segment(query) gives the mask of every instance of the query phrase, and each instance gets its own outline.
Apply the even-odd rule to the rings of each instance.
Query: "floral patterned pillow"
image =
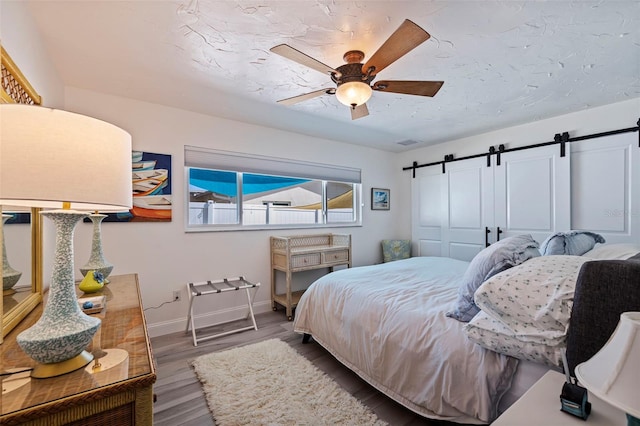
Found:
[[[591,259],[579,256],[559,255],[536,257],[494,276],[481,285],[475,294],[475,303],[491,317],[502,322],[522,341],[535,342],[548,344],[551,340],[564,338],[568,328],[577,277],[582,264]]]
[[[557,367],[561,366],[562,349],[566,347],[566,338],[547,341],[548,342],[529,342],[521,340],[503,323],[491,317],[486,312],[482,311],[464,326],[464,330],[470,340],[489,350],[511,356],[518,359],[531,361]]]

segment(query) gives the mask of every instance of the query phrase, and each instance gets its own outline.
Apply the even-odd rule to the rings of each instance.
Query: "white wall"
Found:
[[[171,299],[173,290],[183,290],[183,300],[146,311],[151,335],[184,329],[188,306],[185,288],[187,282],[243,275],[262,284],[256,299],[258,310],[270,310],[269,236],[329,232],[352,233],[354,266],[380,262],[380,239],[396,237],[406,237],[410,234],[398,232],[401,227],[393,215],[402,209],[393,204],[391,211],[370,211],[370,187],[389,187],[393,194],[398,188],[395,181],[399,176],[389,153],[381,151],[218,118],[153,104],[68,87],[65,92],[65,109],[95,117],[112,123],[132,133],[133,149],[172,155],[172,177],[173,219],[171,223],[103,223],[102,229],[105,257],[115,265],[113,274],[138,272],[145,307],[156,306]],[[185,209],[184,145],[190,145],[361,168],[363,183],[363,226],[346,228],[257,231],[232,231],[197,233],[184,233]],[[200,320],[213,322],[234,314],[238,317],[244,307],[241,294],[209,297],[207,311],[220,314]],[[92,228],[90,224],[81,224],[76,229],[75,243],[76,269],[89,259]]]
[[[1,1],[0,6],[0,42],[30,83],[43,99],[43,103],[50,107],[62,107],[64,99],[64,87],[56,70],[52,65],[38,33],[33,20],[24,3],[17,1]]]
[[[640,116],[640,97],[626,101],[589,109],[547,119],[456,140],[399,154],[397,160],[401,162],[403,166],[410,166],[415,159],[419,163],[425,163],[442,160],[445,154],[453,154],[457,157],[487,152],[492,145],[497,149],[498,145],[503,144],[509,148],[543,142],[552,141],[556,133],[569,132],[571,137],[575,137],[617,129],[635,127]]]

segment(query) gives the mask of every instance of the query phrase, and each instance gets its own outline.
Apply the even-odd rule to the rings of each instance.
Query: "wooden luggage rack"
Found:
[[[187,322],[186,333],[191,329],[194,347],[198,342],[252,329],[258,330],[252,305],[260,283],[252,283],[248,281],[242,276],[234,278],[226,278],[218,280],[195,283],[188,283],[187,288],[189,296],[189,310]],[[197,297],[212,294],[218,294],[230,291],[238,291],[245,290],[247,298],[248,311],[245,319],[250,318],[253,325],[242,327],[228,331],[207,336],[197,337],[193,311],[194,302]],[[231,320],[213,324],[207,326],[214,326],[224,324],[238,320]],[[254,289],[253,294],[249,290]]]

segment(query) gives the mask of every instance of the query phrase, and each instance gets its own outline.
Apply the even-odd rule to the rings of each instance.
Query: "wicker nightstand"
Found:
[[[291,287],[292,273],[309,270],[327,268],[332,271],[334,266],[343,265],[351,268],[351,235],[345,234],[319,234],[317,235],[303,235],[284,237],[271,237],[271,298],[273,311],[277,309],[276,303],[285,307],[288,320],[292,320],[293,316],[292,310],[297,304],[305,290],[292,292]],[[286,275],[286,286],[285,293],[276,293],[276,271],[283,271]]]

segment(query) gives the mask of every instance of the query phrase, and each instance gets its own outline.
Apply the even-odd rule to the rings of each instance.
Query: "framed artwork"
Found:
[[[133,189],[132,198],[132,207],[128,212],[114,213],[109,213],[103,221],[108,222],[172,222],[171,167],[171,155],[139,151],[132,151],[132,185]],[[91,222],[87,218],[85,221]]]
[[[375,188],[371,188],[371,210],[390,210],[390,189]]]

